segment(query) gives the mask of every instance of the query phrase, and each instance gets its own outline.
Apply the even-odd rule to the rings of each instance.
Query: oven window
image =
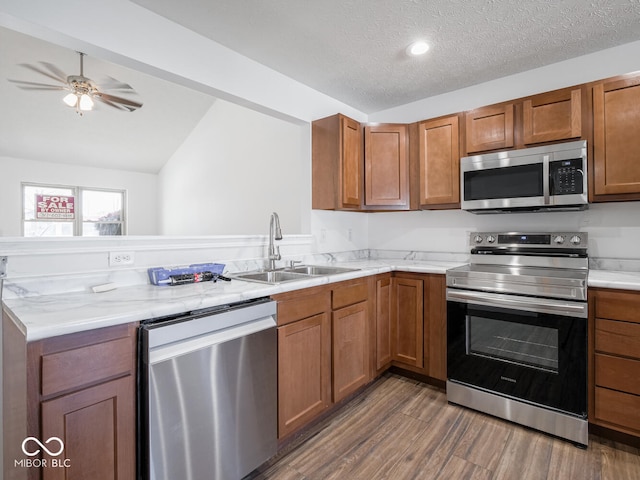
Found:
[[[485,357],[538,369],[554,373],[558,373],[558,330],[553,328],[499,320],[476,316],[467,316],[467,354]]]
[[[480,170],[476,171],[464,172],[464,201],[509,198],[538,197],[543,196],[543,177],[542,162],[524,165]]]

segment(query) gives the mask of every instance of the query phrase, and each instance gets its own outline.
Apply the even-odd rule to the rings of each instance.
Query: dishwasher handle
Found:
[[[196,351],[219,344],[227,342],[265,330],[276,327],[276,322],[273,316],[255,320],[224,330],[214,331],[208,334],[202,335],[149,349],[149,364],[152,365]]]

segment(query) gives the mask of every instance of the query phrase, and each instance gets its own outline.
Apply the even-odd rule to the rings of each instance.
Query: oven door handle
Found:
[[[541,298],[523,297],[511,295],[462,290],[446,289],[446,296],[447,301],[486,306],[533,312],[584,318],[588,316],[587,302],[572,302],[550,299]]]

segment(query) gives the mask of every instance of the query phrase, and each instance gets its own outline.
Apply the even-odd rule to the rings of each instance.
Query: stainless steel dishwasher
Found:
[[[277,449],[277,362],[276,303],[266,298],[251,301],[144,323],[140,327],[140,392],[139,412],[140,450],[139,477],[151,480],[239,480],[274,455]]]

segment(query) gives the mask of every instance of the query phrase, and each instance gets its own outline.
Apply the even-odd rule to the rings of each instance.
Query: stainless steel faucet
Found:
[[[276,270],[275,261],[281,259],[279,247],[274,245],[274,240],[282,240],[282,235],[278,213],[272,212],[270,219],[270,231],[268,253],[268,258],[269,270]]]

